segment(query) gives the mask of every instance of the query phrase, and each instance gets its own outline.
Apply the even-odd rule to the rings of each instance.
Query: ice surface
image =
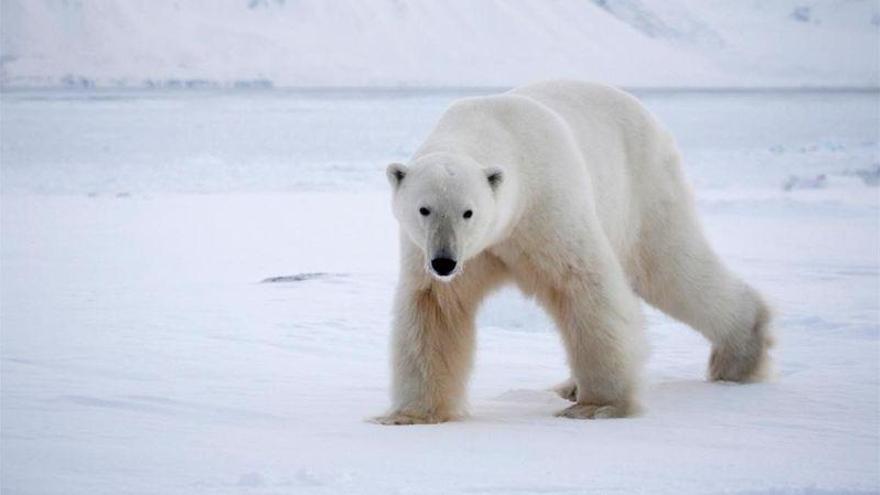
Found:
[[[708,346],[695,332],[653,311],[648,311],[649,358],[644,415],[626,420],[572,421],[551,416],[567,404],[546,390],[567,376],[563,352],[549,321],[532,302],[507,289],[488,302],[479,317],[479,342],[468,420],[444,425],[389,428],[364,422],[388,406],[388,343],[391,297],[396,278],[397,237],[383,172],[385,162],[405,159],[455,93],[300,93],[34,92],[3,93],[0,144],[2,191],[0,262],[0,475],[4,494],[172,493],[429,493],[701,493],[798,494],[876,493],[880,489],[878,347],[880,327],[880,191],[854,172],[875,170],[878,159],[877,92],[645,93],[639,95],[678,136],[708,234],[728,264],[767,294],[777,308],[776,380],[743,386],[704,382]],[[781,189],[787,176],[828,176],[823,189]]]

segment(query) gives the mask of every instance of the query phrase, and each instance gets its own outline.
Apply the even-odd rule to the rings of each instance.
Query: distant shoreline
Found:
[[[170,93],[193,94],[232,93],[252,93],[355,96],[412,96],[453,94],[474,95],[499,93],[509,90],[513,86],[293,86],[289,87],[273,86],[225,86],[221,85],[207,86],[82,86],[57,85],[59,86],[0,86],[0,94],[47,93],[76,93],[89,94],[102,93],[106,94],[123,93]],[[623,90],[636,94],[721,94],[828,93],[880,93],[880,86],[824,86],[804,85],[802,86],[620,86]]]

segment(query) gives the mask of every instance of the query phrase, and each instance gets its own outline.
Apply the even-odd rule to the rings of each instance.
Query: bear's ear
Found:
[[[387,166],[386,173],[389,182],[395,190],[399,187],[402,181],[405,177],[407,173],[407,169],[405,165],[398,163],[392,163]]]
[[[496,167],[489,167],[484,170],[489,184],[493,191],[497,190],[499,185],[503,182],[503,172],[500,168]]]

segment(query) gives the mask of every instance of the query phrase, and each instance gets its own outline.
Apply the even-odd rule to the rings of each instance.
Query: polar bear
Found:
[[[712,343],[708,375],[710,379],[746,382],[761,379],[768,365],[770,312],[759,293],[725,269],[702,233],[674,141],[632,95],[604,85],[569,81],[552,81],[530,85],[492,96],[465,98],[453,103],[407,165],[391,163],[386,172],[393,189],[393,211],[400,227],[401,266],[393,316],[392,347],[392,409],[376,421],[385,424],[439,423],[461,417],[475,341],[475,314],[486,294],[510,281],[548,310],[561,334],[572,376],[556,391],[575,403],[556,415],[571,418],[625,417],[638,411],[639,377],[645,350],[640,298],[697,330]]]

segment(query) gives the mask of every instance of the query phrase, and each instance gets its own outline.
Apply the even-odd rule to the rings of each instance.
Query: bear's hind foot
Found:
[[[564,382],[551,389],[562,398],[572,402],[577,402],[577,386],[573,379],[569,379]]]
[[[725,347],[713,347],[709,362],[709,380],[714,381],[724,381],[744,383],[749,383],[763,380],[768,375],[769,362],[766,347],[755,349],[738,349],[734,347]]]
[[[769,324],[770,318],[769,311],[766,307],[762,306],[747,341],[726,344],[714,345],[711,352],[709,363],[709,380],[714,381],[728,381],[744,383],[759,381],[767,377],[769,373],[770,362],[768,351],[773,342],[769,332]]]
[[[597,419],[620,418],[626,417],[635,413],[635,408],[627,405],[601,404],[583,404],[577,403],[555,414],[555,416],[573,419]]]

